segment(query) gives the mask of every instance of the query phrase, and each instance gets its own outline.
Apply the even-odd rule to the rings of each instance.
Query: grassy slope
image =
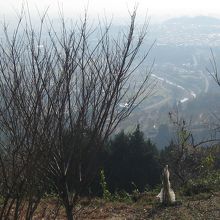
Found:
[[[77,208],[79,209],[77,219],[84,220],[88,220],[92,219],[101,220],[107,219],[112,220],[140,220],[145,219],[166,220],[192,220],[196,219],[201,220],[205,220],[209,219],[211,220],[220,219],[220,191],[212,194],[201,194],[196,196],[190,197],[184,197],[180,199],[182,204],[170,207],[161,207],[155,199],[155,195],[151,194],[145,194],[139,197],[136,202],[105,202],[102,200],[93,200],[91,204],[85,207],[86,203],[85,201],[80,204],[82,205]],[[52,204],[51,199],[43,203],[38,210],[37,214],[34,219],[52,219],[52,213],[56,210]],[[62,206],[60,210],[58,219],[65,219],[65,214]],[[42,210],[45,210],[43,215]]]

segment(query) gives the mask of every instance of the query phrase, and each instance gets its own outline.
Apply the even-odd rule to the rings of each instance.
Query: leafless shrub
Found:
[[[25,16],[21,16],[14,32],[10,33],[5,24],[4,29],[4,39],[0,44],[0,80],[1,102],[0,108],[1,150],[0,162],[1,178],[0,193],[3,198],[3,204],[1,208],[0,218],[8,219],[13,214],[15,219],[19,219],[21,210],[25,209],[25,219],[31,219],[44,193],[48,188],[48,183],[57,192],[65,207],[68,220],[73,218],[73,210],[81,194],[89,185],[96,174],[99,167],[98,157],[106,141],[120,122],[129,116],[136,106],[146,99],[153,89],[155,83],[149,81],[149,76],[151,69],[143,73],[137,84],[132,82],[139,66],[144,62],[148,55],[150,48],[140,57],[140,50],[146,35],[148,23],[146,22],[136,36],[135,27],[136,10],[134,10],[127,33],[123,31],[119,38],[112,38],[110,34],[110,26],[94,28],[88,25],[87,14],[80,23],[70,28],[61,13],[61,28],[57,31],[52,22],[45,13],[40,20],[40,26],[38,32],[34,29],[30,18],[22,20]],[[126,102],[126,108],[120,108],[118,104]]]
[[[173,139],[170,144],[170,145],[167,149],[167,154],[164,163],[169,163],[173,173],[176,178],[175,181],[177,185],[182,185],[186,183],[190,180],[202,175],[205,170],[202,168],[203,160],[209,155],[209,151],[207,146],[215,145],[219,141],[215,138],[207,138],[203,140],[195,140],[192,128],[191,121],[187,121],[181,114],[177,108],[174,112],[169,112],[169,117],[172,125],[173,131]]]

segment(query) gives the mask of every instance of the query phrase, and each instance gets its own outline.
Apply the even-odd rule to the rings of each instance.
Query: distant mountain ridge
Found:
[[[190,25],[188,24],[203,25],[220,25],[220,19],[214,17],[204,16],[188,17],[190,16],[184,16],[180,17],[172,18],[164,22],[165,25],[180,24],[185,24]]]

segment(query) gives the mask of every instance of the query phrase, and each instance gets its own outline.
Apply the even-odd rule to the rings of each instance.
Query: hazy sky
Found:
[[[131,10],[135,4],[139,5],[138,11],[140,16],[146,14],[147,10],[152,17],[158,16],[159,17],[167,17],[182,15],[210,15],[220,17],[220,0],[88,0],[47,0],[26,0],[28,3],[31,11],[37,8],[41,11],[49,6],[50,6],[49,13],[55,15],[58,10],[58,4],[63,5],[63,8],[66,15],[71,16],[75,16],[79,13],[83,14],[83,10],[88,4],[89,13],[94,16],[99,15],[101,16],[105,14],[108,16],[113,16],[117,18],[121,18],[128,15],[128,10]],[[22,0],[0,0],[0,16],[12,16],[15,14],[15,10],[19,10],[21,8]]]

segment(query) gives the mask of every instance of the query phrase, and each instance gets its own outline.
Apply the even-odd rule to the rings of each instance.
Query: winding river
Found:
[[[155,78],[168,84],[178,88],[182,90],[188,94],[188,97],[183,97],[180,101],[179,99],[180,103],[188,102],[186,101],[188,101],[193,98],[194,99],[195,99],[197,95],[196,94],[194,91],[190,90],[187,89],[182,86],[172,82],[168,80],[158,76],[154,74],[151,74],[151,76]]]

